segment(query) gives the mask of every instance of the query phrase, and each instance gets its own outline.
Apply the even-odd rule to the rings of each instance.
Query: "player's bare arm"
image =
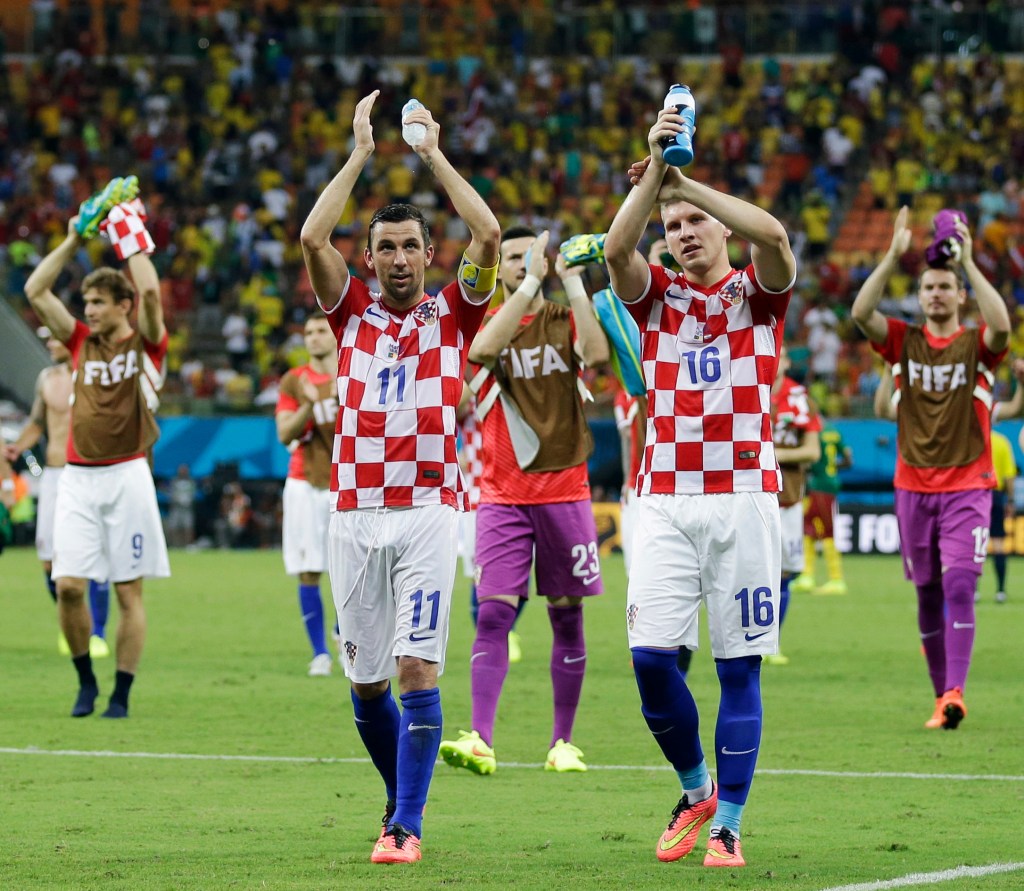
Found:
[[[805,432],[800,445],[791,447],[781,446],[775,446],[776,459],[781,464],[813,464],[821,457],[820,437],[819,432]]]
[[[490,367],[496,362],[499,355],[507,346],[519,328],[522,319],[533,307],[541,290],[542,282],[547,273],[548,265],[546,254],[549,232],[545,230],[539,234],[528,251],[530,260],[523,280],[512,294],[507,296],[500,308],[475,337],[468,354],[470,361]]]
[[[560,252],[556,259],[555,270],[561,281],[570,305],[576,330],[575,351],[587,367],[594,367],[609,360],[610,352],[607,337],[601,327],[582,278],[584,265],[568,267],[563,256]]]
[[[905,206],[900,209],[895,219],[894,230],[890,245],[882,259],[866,280],[859,291],[852,306],[851,315],[861,332],[874,343],[882,343],[886,340],[888,329],[886,318],[877,308],[885,292],[886,286],[897,265],[899,259],[909,247],[912,233],[908,226],[909,209]]]
[[[44,369],[37,377],[35,389],[35,396],[27,422],[18,437],[13,443],[7,444],[3,447],[3,456],[12,463],[26,450],[31,448],[38,443],[45,431],[46,425],[46,410],[42,392],[43,382],[49,369]]]
[[[375,148],[370,120],[370,111],[380,91],[376,90],[362,98],[356,106],[353,121],[354,147],[350,157],[320,195],[303,226],[299,236],[306,265],[314,291],[325,305],[335,303],[346,288],[349,275],[347,262],[331,242],[331,236],[345,208],[359,175]]]
[[[162,341],[166,333],[160,296],[159,278],[155,267],[149,255],[140,251],[128,258],[128,268],[139,298],[138,307],[138,325],[140,333],[148,342],[156,344]]]
[[[896,421],[897,415],[896,407],[892,404],[893,388],[893,382],[891,366],[886,363],[881,374],[880,381],[873,398],[873,409],[876,417]]]
[[[1004,301],[999,293],[983,274],[975,262],[973,256],[973,243],[969,228],[959,217],[956,221],[956,229],[961,242],[961,264],[978,305],[979,310],[986,326],[983,336],[986,347],[997,354],[1007,348],[1012,327],[1009,314]]]
[[[999,402],[993,407],[992,422],[1017,417],[1024,412],[1024,358],[1014,358],[1011,363],[1011,370],[1015,379],[1015,387],[1011,399]]]
[[[796,263],[785,228],[775,217],[758,206],[686,177],[673,168],[673,176],[665,180],[658,196],[659,203],[686,202],[699,208],[751,245],[751,259],[759,284],[768,291],[781,292],[792,286],[795,277]]]
[[[62,243],[43,259],[30,276],[25,285],[25,294],[37,315],[59,341],[65,342],[71,337],[76,324],[73,315],[58,297],[53,293],[52,288],[61,272],[81,244],[81,239],[74,227],[77,216],[71,219],[68,224],[68,234]]]
[[[637,249],[658,200],[658,195],[669,171],[668,165],[664,162],[658,140],[667,133],[664,122],[665,115],[661,114],[647,138],[651,154],[646,158],[633,164],[628,173],[630,181],[634,186],[617,212],[609,229],[605,243],[605,259],[614,293],[625,302],[635,302],[646,292],[650,279],[650,270],[646,261]]]
[[[413,149],[447,193],[456,212],[470,230],[471,240],[465,254],[467,260],[480,269],[489,270],[496,267],[499,259],[500,227],[496,218],[482,198],[463,176],[456,171],[439,147],[440,128],[428,109],[421,108],[412,112],[405,121],[410,124],[423,124],[426,129],[425,139]],[[483,298],[493,291],[493,276],[482,276],[480,287],[473,287],[463,278],[463,287]]]
[[[275,415],[275,421],[278,438],[283,445],[287,445],[301,436],[313,415],[314,406],[319,399],[319,391],[306,376],[298,378],[302,397],[299,408],[290,411],[286,410],[278,411]]]

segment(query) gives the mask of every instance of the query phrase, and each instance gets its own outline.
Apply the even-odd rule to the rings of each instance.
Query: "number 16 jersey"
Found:
[[[648,389],[647,438],[637,484],[637,494],[703,494],[780,491],[781,482],[772,439],[771,390],[776,372],[791,288],[779,293],[766,292],[757,281],[752,264],[707,288],[688,281],[683,274],[651,265],[651,279],[643,297],[625,305],[641,329],[643,367]]]
[[[461,510],[469,509],[466,489],[458,463],[456,445],[456,408],[462,393],[464,370],[468,349],[486,311],[489,297],[478,304],[470,301],[457,282],[447,286],[436,296],[426,296],[415,306],[403,311],[389,309],[362,281],[350,275],[345,291],[334,308],[323,308],[338,341],[338,411],[334,440],[331,481],[332,509],[338,511],[372,507],[410,507],[445,503]]]

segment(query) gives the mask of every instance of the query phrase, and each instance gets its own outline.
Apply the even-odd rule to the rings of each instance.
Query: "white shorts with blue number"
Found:
[[[406,508],[369,508],[331,513],[329,532],[329,574],[338,615],[341,644],[340,656],[347,676],[352,682],[368,684],[391,678],[396,672],[396,657],[413,656],[438,665],[438,674],[443,673],[458,549],[459,512],[446,504]]]
[[[107,466],[66,465],[59,479],[55,509],[52,578],[108,579],[114,583],[134,580],[143,577],[169,577],[170,573],[167,551],[152,474],[147,459],[140,458]]]
[[[781,537],[778,498],[775,493],[732,493],[707,495],[644,495],[637,499],[632,564],[627,597],[628,638],[630,647],[698,647],[698,615],[701,604],[705,604],[712,652],[715,659],[773,654],[778,651],[778,596],[781,573]]]

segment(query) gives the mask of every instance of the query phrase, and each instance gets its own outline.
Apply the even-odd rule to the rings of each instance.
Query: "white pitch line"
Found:
[[[313,764],[369,764],[371,759],[364,757],[339,758],[330,757],[213,754],[193,753],[132,752],[75,750],[48,750],[30,746],[24,748],[0,747],[0,755],[11,755],[98,758],[130,758],[164,760]],[[810,776],[832,778],[871,779],[909,779],[913,780],[1024,782],[1024,775],[951,774],[876,771],[868,772],[789,769],[757,769],[756,774],[764,776]],[[624,771],[673,771],[668,765],[614,765],[588,764],[589,770]],[[544,765],[539,763],[501,762],[502,769],[536,769]]]
[[[891,889],[949,881],[967,878],[981,878],[992,875],[1024,870],[1024,862],[1009,862],[980,867],[959,866],[955,868],[929,873],[915,873],[892,879],[830,887],[822,891],[885,891]]]

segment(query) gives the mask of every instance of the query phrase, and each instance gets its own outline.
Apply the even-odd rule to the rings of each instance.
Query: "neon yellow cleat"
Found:
[[[791,580],[789,588],[790,592],[796,594],[803,594],[810,593],[815,587],[815,580],[809,573],[802,573]]]
[[[63,633],[59,631],[58,640],[58,654],[65,656],[70,656],[71,654],[69,645]]]
[[[509,662],[513,664],[521,662],[522,658],[521,640],[519,634],[514,631],[510,631],[508,635],[508,656]]]
[[[91,658],[96,659],[109,657],[111,651],[107,642],[105,639],[95,634],[90,637],[89,647],[89,651]]]
[[[560,738],[549,751],[545,765],[545,771],[566,772],[584,772],[588,769],[583,760],[583,753],[579,748]]]
[[[560,251],[565,261],[566,266],[571,267],[588,263],[604,263],[604,246],[606,234],[600,234],[582,234],[571,237],[560,245]]]
[[[844,579],[831,579],[818,588],[814,593],[823,596],[841,596],[848,594],[848,586]]]
[[[778,666],[785,666],[790,663],[790,659],[781,653],[771,654],[762,656],[762,660],[764,664]]]
[[[454,767],[462,767],[480,775],[486,775],[493,774],[496,769],[496,760],[494,749],[484,741],[476,730],[470,732],[460,731],[459,739],[454,741],[442,741],[439,750],[439,754],[446,763]]]

